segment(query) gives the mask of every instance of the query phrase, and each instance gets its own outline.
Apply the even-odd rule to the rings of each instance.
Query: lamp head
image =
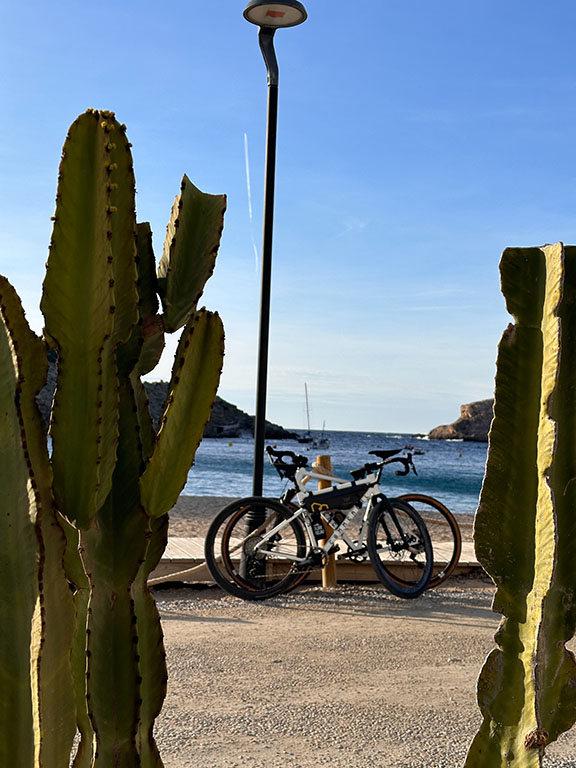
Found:
[[[307,17],[307,13],[302,3],[295,0],[276,0],[276,2],[269,2],[265,0],[251,0],[246,7],[243,13],[244,17],[250,22],[259,26],[274,29],[299,25],[305,21]]]

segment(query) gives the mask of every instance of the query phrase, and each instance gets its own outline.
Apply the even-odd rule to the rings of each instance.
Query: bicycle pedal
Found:
[[[330,549],[327,554],[330,555],[332,555],[339,551],[340,551],[340,549],[339,545],[335,544]]]
[[[324,553],[320,549],[312,552],[309,556],[299,563],[298,569],[302,569],[306,568],[310,566],[318,566],[323,564],[323,557]]]

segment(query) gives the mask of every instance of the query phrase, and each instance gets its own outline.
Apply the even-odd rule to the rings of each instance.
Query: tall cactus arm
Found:
[[[132,591],[137,619],[138,647],[142,677],[142,704],[137,737],[137,746],[142,768],[162,768],[162,763],[153,735],[154,723],[161,710],[167,687],[167,670],[162,628],[156,603],[147,586],[147,581],[151,572],[159,563],[168,541],[168,515],[150,519],[149,540],[145,560],[132,587]]]
[[[76,725],[80,737],[74,758],[72,768],[91,768],[93,756],[94,735],[87,709],[86,696],[86,658],[88,606],[90,593],[90,584],[85,572],[79,552],[79,531],[62,517],[61,523],[67,542],[64,561],[66,574],[73,592],[73,597],[75,617],[71,659],[76,707]]]
[[[125,125],[120,125],[111,112],[106,114],[100,124],[108,140],[105,149],[111,169],[111,177],[109,187],[111,218],[112,226],[107,234],[112,247],[114,291],[114,345],[126,341],[130,338],[133,327],[139,321],[140,277],[138,266],[138,237],[135,207],[135,183],[131,145],[127,138]]]
[[[157,292],[156,264],[152,244],[152,234],[149,223],[145,222],[137,225],[137,251],[139,298],[139,310],[140,322],[133,330],[128,346],[135,356],[131,367],[125,371],[131,382],[134,396],[140,430],[140,438],[145,459],[151,455],[156,435],[150,414],[148,398],[140,377],[155,368],[161,357],[164,346],[164,331],[162,319],[158,314],[159,304]],[[118,352],[125,357],[123,346]]]
[[[159,305],[155,258],[153,249],[151,228],[148,222],[137,223],[137,244],[140,300],[139,305],[141,318],[152,318],[158,313]]]
[[[94,732],[95,750],[92,768],[134,768],[137,764],[136,738],[141,703],[140,676],[138,662],[136,620],[131,592],[131,586],[146,551],[146,519],[131,491],[123,496],[119,486],[99,512],[98,526],[80,532],[81,553],[90,582],[90,597],[88,606],[87,679],[87,698],[88,710]]]
[[[576,539],[576,447],[574,439],[576,432],[576,247],[568,246],[563,249],[564,281],[561,312],[559,312],[559,339],[561,350],[556,385],[549,402],[549,416],[555,426],[556,445],[549,447],[553,458],[546,480],[550,487],[554,509],[553,521],[539,520],[537,531],[543,537],[548,536],[548,550],[553,563],[550,575],[550,588],[543,602],[543,635],[540,639],[540,656],[548,643],[548,661],[536,672],[541,691],[539,702],[544,729],[548,731],[550,740],[556,739],[559,734],[571,728],[576,721],[576,662],[573,655],[564,646],[574,635],[576,630],[576,575],[574,567],[573,544]]]
[[[105,504],[98,512],[95,526],[80,533],[80,552],[90,584],[90,598],[88,610],[88,705],[96,743],[93,768],[107,768],[112,765],[122,768],[133,768],[137,763],[136,735],[138,730],[141,701],[141,675],[139,667],[138,631],[131,587],[146,554],[148,519],[141,508],[138,482],[143,463],[133,393],[125,370],[120,376],[120,444],[111,493]],[[125,362],[127,371],[130,367],[130,353],[125,356],[119,352],[119,361]]]
[[[155,257],[152,245],[152,233],[148,222],[138,224],[137,228],[138,236],[138,264],[140,295],[140,302],[139,306],[142,324],[142,348],[135,372],[137,376],[145,375],[154,369],[160,360],[164,347],[164,326],[163,319],[157,314],[159,307]]]
[[[534,525],[538,495],[537,463],[543,353],[542,318],[546,280],[545,255],[539,248],[505,250],[501,263],[502,290],[507,300],[507,309],[517,322],[505,331],[500,345],[497,363],[495,417],[491,426],[490,443],[490,461],[485,475],[479,509],[475,519],[475,545],[478,558],[498,585],[493,609],[522,623],[526,618],[526,597],[532,586],[534,574]],[[500,516],[498,528],[498,545],[494,546],[494,518]],[[518,600],[518,588],[522,590],[523,600]],[[511,511],[502,515],[502,509]],[[517,508],[523,514],[514,514]]]
[[[64,535],[53,508],[47,506],[43,511],[41,521],[42,540],[44,544],[44,565],[41,589],[43,598],[37,606],[36,619],[38,626],[32,635],[33,639],[32,652],[40,654],[37,669],[40,737],[39,764],[44,768],[61,768],[69,757],[76,730],[76,707],[71,654],[75,633],[75,609],[74,600],[65,577],[63,564],[66,542]],[[58,700],[58,707],[53,703]]]
[[[172,508],[185,484],[188,472],[191,467],[215,398],[220,376],[224,351],[224,333],[220,317],[215,313],[201,310],[188,321],[182,333],[176,354],[168,400],[154,452],[147,465],[141,479],[142,501],[147,514],[156,517],[164,515]]]
[[[35,765],[56,768],[67,761],[75,731],[74,705],[69,657],[73,630],[73,608],[63,569],[64,537],[54,515],[50,486],[51,476],[43,424],[34,398],[44,383],[47,372],[46,345],[29,329],[18,296],[6,279],[0,277],[0,496],[2,503],[0,514],[0,688],[0,764],[12,765],[16,756],[19,766]],[[59,707],[53,706],[58,697]]]
[[[184,176],[181,187],[181,193],[176,197],[167,230],[163,253],[158,270],[159,291],[163,306],[165,330],[171,333],[184,326],[189,316],[195,309],[204,289],[204,285],[213,272],[220,241],[227,198],[223,195],[212,195],[201,192]]]
[[[571,559],[576,528],[573,511],[576,503],[576,457],[574,436],[576,432],[576,250],[559,244],[538,249],[507,249],[502,258],[502,283],[509,311],[515,315],[515,325],[505,333],[499,349],[495,401],[495,414],[490,436],[488,460],[475,527],[477,557],[498,586],[493,608],[506,615],[495,638],[499,648],[490,654],[478,681],[478,698],[484,721],[470,749],[465,768],[535,768],[541,765],[545,746],[576,721],[576,663],[564,644],[573,636],[576,604],[576,576]]]
[[[113,347],[136,319],[135,230],[133,176],[128,144],[125,135],[111,114],[91,111],[80,116],[71,127],[64,146],[59,179],[55,218],[41,305],[44,314],[46,335],[59,352],[59,373],[51,425],[55,495],[60,511],[81,527],[86,527],[109,493],[116,452],[118,398]],[[128,294],[117,303],[115,283]],[[129,257],[123,267],[119,263],[125,254]],[[126,302],[128,310],[117,308]]]
[[[25,456],[21,428],[15,406],[19,376],[17,364],[6,326],[3,321],[0,326],[0,496],[2,503],[0,514],[0,625],[4,628],[0,635],[0,738],[0,764],[9,765],[17,754],[23,768],[34,765],[34,721],[32,703],[32,662],[30,650],[30,632],[38,595],[39,551],[34,522],[38,502],[32,490],[30,468]]]
[[[152,455],[154,448],[156,438],[156,434],[150,413],[148,397],[144,386],[137,375],[133,374],[131,378],[133,387],[135,403],[140,430],[140,438],[142,447],[143,459],[146,460]]]

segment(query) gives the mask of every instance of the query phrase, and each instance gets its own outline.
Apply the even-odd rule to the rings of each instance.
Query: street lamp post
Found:
[[[244,17],[249,21],[259,26],[259,43],[266,66],[268,79],[268,102],[263,225],[262,268],[260,315],[258,355],[256,407],[254,434],[253,496],[261,496],[263,489],[263,472],[267,381],[270,303],[272,247],[277,123],[278,91],[278,67],[273,42],[275,32],[278,28],[295,26],[305,21],[307,16],[304,6],[296,0],[277,0],[277,2],[266,2],[262,0],[250,0],[244,11]]]

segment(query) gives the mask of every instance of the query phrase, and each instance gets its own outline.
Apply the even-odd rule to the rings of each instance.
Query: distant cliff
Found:
[[[489,399],[466,404],[461,406],[460,413],[460,418],[451,424],[436,427],[427,435],[431,439],[461,439],[466,441],[487,442],[489,430],[493,415],[493,399]]]
[[[204,437],[232,437],[244,434],[253,434],[255,418],[242,411],[234,405],[217,396],[211,414],[210,419],[204,432]],[[157,425],[162,415],[164,403],[169,385],[165,382],[145,382],[144,386],[148,395],[150,410],[153,421]],[[265,438],[276,440],[296,438],[296,434],[286,430],[282,427],[267,421]]]
[[[204,432],[204,437],[234,437],[243,434],[253,434],[254,428],[254,416],[250,416],[230,403],[217,396],[207,425]],[[49,367],[47,383],[37,397],[38,406],[46,423],[48,423],[51,406],[57,379],[56,355],[52,350],[49,354]],[[169,385],[165,382],[145,382],[144,385],[148,396],[151,416],[156,426],[160,422]],[[266,422],[266,438],[276,440],[296,438],[296,434],[286,430],[281,426]]]

